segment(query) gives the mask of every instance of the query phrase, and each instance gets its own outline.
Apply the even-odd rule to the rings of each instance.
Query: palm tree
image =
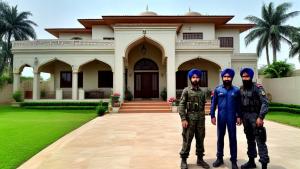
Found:
[[[259,57],[264,47],[266,50],[266,54],[268,65],[270,65],[269,56],[269,45],[271,45],[273,53],[273,62],[277,62],[277,57],[276,55],[277,51],[280,51],[281,45],[281,41],[284,40],[290,44],[289,38],[291,37],[291,33],[297,31],[297,28],[289,25],[283,25],[288,19],[298,15],[300,11],[294,11],[287,14],[287,10],[291,7],[291,3],[283,3],[275,8],[272,2],[267,5],[263,5],[262,10],[262,19],[255,16],[248,16],[245,18],[256,25],[245,38],[245,43],[247,45],[256,39],[259,39],[257,46],[257,53]]]
[[[299,63],[300,61],[300,33],[298,32],[294,34],[292,38],[292,42],[290,48],[289,56],[290,58],[295,56],[298,55]]]
[[[0,3],[4,5],[0,5],[1,9],[0,16],[0,37],[4,42],[5,40],[7,46],[6,47],[7,50],[11,51],[11,40],[27,40],[31,38],[36,40],[36,34],[33,28],[33,26],[37,26],[37,24],[27,18],[32,15],[30,12],[18,12],[17,6],[14,6],[10,7],[6,4],[4,3]],[[10,51],[8,54],[9,55],[5,55],[6,57],[4,62],[9,63],[10,71],[10,75],[12,72],[13,56]]]

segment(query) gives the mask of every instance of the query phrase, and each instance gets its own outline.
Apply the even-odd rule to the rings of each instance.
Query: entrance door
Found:
[[[134,97],[137,98],[158,98],[159,96],[158,85],[159,87],[158,80],[158,72],[136,72],[135,75],[135,85]]]

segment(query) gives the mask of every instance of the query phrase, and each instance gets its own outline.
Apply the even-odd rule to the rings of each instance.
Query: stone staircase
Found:
[[[147,101],[134,101],[126,102],[122,103],[122,104],[119,110],[119,113],[171,113],[171,106],[168,102],[164,101],[154,101],[151,100]]]
[[[119,110],[119,113],[170,113],[172,112],[172,108],[170,104],[168,102],[162,101],[156,101],[148,100],[146,101],[129,101],[122,103],[122,104]],[[205,113],[208,115],[210,111],[210,105],[212,104],[208,100],[205,106]]]

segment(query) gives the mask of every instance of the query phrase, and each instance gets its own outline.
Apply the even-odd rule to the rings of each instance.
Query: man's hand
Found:
[[[236,124],[239,126],[242,124],[241,118],[238,117],[237,120]]]
[[[264,122],[263,119],[259,118],[257,118],[256,123],[257,127],[259,127],[263,126]]]
[[[214,125],[216,125],[216,118],[214,117],[215,118],[211,118],[211,123]]]
[[[187,128],[188,126],[188,124],[187,120],[183,120],[182,122],[182,126],[183,128]]]

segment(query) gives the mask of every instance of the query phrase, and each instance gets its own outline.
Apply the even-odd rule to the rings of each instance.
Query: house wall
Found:
[[[299,90],[300,82],[300,76],[292,76],[294,77],[276,78],[271,79],[267,78],[263,78],[259,80],[262,84],[266,92],[266,93],[270,93],[272,98],[272,102],[275,102],[289,104],[295,104],[300,105],[300,88]]]
[[[203,40],[214,40],[215,38],[215,25],[213,24],[184,24],[182,27],[180,32],[177,37],[177,40],[183,40],[183,33],[189,33],[198,32],[202,32],[203,34]]]
[[[112,29],[113,28],[111,28],[107,26],[102,26],[96,25],[98,26],[93,26],[92,29],[92,39],[99,40],[103,40],[104,37],[114,37],[114,33]]]
[[[233,41],[234,41],[233,43],[234,53],[240,53],[240,34],[239,30],[231,29],[233,30],[229,29],[217,29],[215,33],[215,39],[218,39],[220,37],[233,37]]]

